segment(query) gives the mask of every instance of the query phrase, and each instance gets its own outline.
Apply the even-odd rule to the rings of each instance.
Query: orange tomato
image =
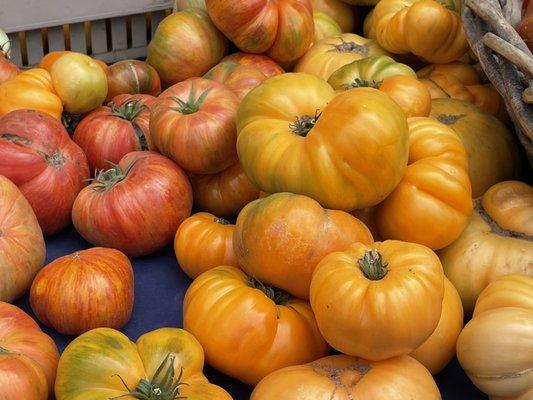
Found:
[[[418,79],[407,76],[398,75],[386,78],[379,86],[379,89],[389,95],[402,109],[408,118],[413,117],[425,117],[429,116],[431,108],[431,97],[429,92],[427,89]]]
[[[223,265],[238,266],[236,256],[233,249],[233,235],[235,230],[235,226],[222,218],[219,218],[212,214],[201,212],[191,216],[184,221],[177,230],[174,242],[174,249],[177,260],[183,271],[190,277],[194,279],[202,273],[215,267]]]

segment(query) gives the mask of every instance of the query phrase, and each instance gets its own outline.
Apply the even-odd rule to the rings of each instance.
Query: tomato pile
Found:
[[[531,399],[533,395],[533,191],[503,101],[472,57],[461,23],[459,0],[176,0],[176,11],[161,21],[148,47],[147,60],[123,60],[109,66],[84,54],[61,50],[45,55],[37,67],[20,71],[9,59],[9,43],[0,43],[0,398],[8,400],[156,399],[223,400],[232,396],[203,376],[204,363],[254,388],[251,400],[441,399],[434,377],[456,356],[473,383],[493,399]],[[173,241],[177,263],[192,280],[183,300],[183,328],[169,327],[145,333],[134,343],[120,331],[131,318],[134,300],[134,270],[130,259],[155,253]],[[72,225],[94,247],[63,256],[45,265],[45,238]],[[38,321],[64,335],[77,335],[60,356],[54,343],[30,316],[11,304],[26,293]]]

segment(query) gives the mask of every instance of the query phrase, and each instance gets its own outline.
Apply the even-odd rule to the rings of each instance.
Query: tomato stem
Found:
[[[436,116],[437,120],[442,123],[449,126],[455,124],[457,121],[466,116],[465,114],[440,114]]]
[[[290,129],[296,134],[305,138],[314,126],[315,126],[321,114],[317,109],[314,116],[306,115],[300,116],[296,118],[295,122],[289,124]]]
[[[368,87],[378,89],[381,83],[382,82],[370,81],[364,80],[360,78],[355,78],[353,82],[343,85],[345,89],[350,89],[362,87]]]
[[[142,101],[137,99],[138,100],[132,100],[127,102],[123,104],[118,108],[113,101],[108,104],[111,109],[111,115],[118,117],[125,120],[132,121],[147,107]]]
[[[229,225],[232,223],[227,220],[223,218],[217,217],[213,220],[218,223],[222,225]]]
[[[367,44],[360,45],[352,41],[345,41],[341,36],[341,43],[337,45],[331,45],[334,47],[326,52],[354,53],[362,55],[364,57],[368,56],[368,52],[369,52]]]
[[[268,297],[277,305],[285,305],[289,302],[290,296],[288,293],[282,290],[275,287],[265,285],[263,282],[254,277],[248,277],[248,283],[250,287],[260,290]]]
[[[203,91],[197,99],[194,98],[194,85],[191,85],[191,87],[187,101],[182,100],[176,96],[173,96],[172,99],[178,103],[179,107],[173,109],[184,114],[192,114],[198,112],[206,98],[211,89],[211,87]]]
[[[100,192],[109,190],[122,180],[125,179],[139,158],[137,158],[129,163],[123,171],[120,166],[109,161],[108,162],[112,167],[107,170],[102,170],[97,173],[95,178],[91,181],[94,182],[93,189]]]
[[[388,272],[388,264],[382,259],[382,255],[376,250],[366,250],[364,256],[358,260],[358,264],[361,270],[366,277],[371,280],[380,280],[385,277]]]

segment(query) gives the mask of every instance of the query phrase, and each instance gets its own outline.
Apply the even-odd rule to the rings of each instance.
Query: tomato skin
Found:
[[[62,101],[55,92],[50,74],[45,69],[35,68],[20,73],[19,75],[0,85],[0,118],[12,111],[22,109],[31,109],[45,112],[60,121],[63,109]]]
[[[388,239],[395,239],[422,244],[433,249],[440,249],[450,244],[457,239],[466,226],[472,210],[472,192],[468,172],[468,155],[460,139],[452,129],[431,118],[408,118],[410,140],[409,147],[409,164],[402,180],[394,190],[377,208],[376,221],[381,237]]]
[[[327,14],[337,22],[343,32],[351,32],[354,30],[356,23],[356,11],[342,0],[311,0],[313,10]]]
[[[276,61],[281,63],[294,61],[303,55],[312,43],[313,37],[313,20],[311,4],[309,0],[276,0],[272,1],[260,0],[238,0],[231,3],[214,0],[206,0],[206,6],[210,17],[218,28],[242,51],[253,53],[265,53]]]
[[[325,38],[340,35],[342,31],[340,27],[334,19],[328,15],[324,13],[315,11],[313,14],[315,29],[314,38],[313,42],[315,43]]]
[[[389,95],[402,109],[408,118],[415,117],[425,117],[429,116],[431,109],[431,97],[429,92],[425,86],[416,78],[405,76],[392,76],[384,80],[379,87],[379,89]]]
[[[238,162],[217,174],[207,175],[199,175],[191,174],[190,178],[193,190],[193,196],[196,207],[201,210],[209,212],[221,217],[228,218],[236,216],[245,205],[259,197],[259,189],[253,185],[242,169],[241,165]]]
[[[42,112],[30,110],[18,110],[0,118],[0,172],[15,183],[32,206],[44,234],[48,235],[58,232],[70,223],[72,205],[76,196],[86,184],[86,179],[90,176],[86,158],[80,147],[70,139],[65,129],[59,121]]]
[[[35,321],[27,314],[16,306],[0,301],[0,389],[5,399],[12,400],[17,400],[22,398],[30,400],[46,400],[53,391],[54,384],[59,356],[57,348],[53,340],[41,330]]]
[[[225,86],[216,82],[201,78],[195,78],[177,84],[164,91],[153,105],[150,120],[150,130],[153,142],[159,151],[172,159],[179,165],[189,172],[203,174],[211,174],[219,172],[235,163],[237,156],[235,147],[236,137],[235,119],[239,102],[236,96]],[[188,103],[183,107],[177,99]]]
[[[59,51],[53,51],[45,55],[41,60],[38,67],[46,70],[50,73],[55,62],[59,59],[68,54],[76,53],[76,52],[65,50]],[[96,59],[92,59],[95,63],[101,67],[104,72],[106,72],[108,67],[106,63],[100,60]],[[76,54],[82,54],[81,52]]]
[[[262,54],[251,54],[242,52],[238,52],[229,55],[223,58],[220,62],[230,61],[235,62],[241,65],[253,67],[260,70],[265,76],[270,77],[275,76],[281,74],[285,72],[282,67],[277,64],[274,60],[267,56]]]
[[[390,240],[367,245],[356,243],[346,251],[332,253],[324,258],[315,269],[310,289],[310,302],[316,317],[321,332],[330,345],[342,353],[364,358],[368,360],[382,360],[399,355],[408,354],[417,348],[428,339],[437,326],[441,315],[444,290],[444,276],[441,263],[435,253],[428,248],[417,244]],[[386,271],[378,267],[374,273],[369,267],[372,260],[374,265],[382,266],[387,263]]]
[[[190,8],[201,8],[206,11],[205,0],[175,0],[174,3],[174,11],[181,11]]]
[[[332,355],[307,364],[287,367],[274,372],[265,377],[256,387],[253,392],[250,400],[270,400],[275,399],[308,400],[385,399],[392,400],[440,400],[441,396],[435,382],[425,368],[415,360],[408,356],[397,357],[382,361],[369,361],[344,355]]]
[[[235,230],[235,226],[227,221],[205,212],[201,212],[191,216],[184,221],[177,230],[174,242],[174,249],[177,260],[181,268],[189,277],[194,279],[202,273],[215,267],[222,265],[238,266],[236,257],[233,247],[233,235]]]
[[[122,328],[130,319],[133,306],[133,270],[128,258],[118,250],[101,248],[91,248],[58,258],[43,268],[34,279],[30,292],[30,304],[37,317],[44,325],[48,326],[65,335],[78,335],[98,327]]]
[[[383,200],[393,189],[400,180],[407,164],[408,150],[408,137],[406,117],[398,105],[385,94],[373,88],[358,88],[341,93],[337,96],[332,87],[320,78],[309,74],[297,73],[282,75],[268,79],[249,93],[239,107],[237,119],[238,136],[237,147],[240,162],[246,174],[259,189],[269,193],[288,192],[306,195],[318,201],[323,207],[347,211],[374,205]],[[295,116],[311,120],[320,112],[316,125],[306,132],[304,125],[295,120]],[[387,165],[375,161],[379,159],[388,159]]]
[[[26,292],[39,269],[43,266],[45,258],[45,245],[42,232],[31,206],[16,186],[4,176],[0,175],[0,275],[2,279],[0,283],[0,301],[12,302]]]
[[[456,353],[456,345],[457,339],[463,327],[463,320],[464,314],[461,299],[457,291],[451,282],[445,277],[444,284],[444,296],[441,316],[438,324],[435,330],[427,340],[409,355],[414,358],[422,364],[434,375],[440,372],[452,359]]]
[[[171,14],[160,23],[148,47],[148,53],[146,62],[155,68],[159,75],[165,88],[189,78],[202,76],[212,67],[218,63],[226,53],[228,48],[228,41],[215,27],[204,10],[194,8]]]
[[[85,239],[97,246],[116,248],[132,258],[152,253],[170,242],[182,221],[189,216],[192,208],[192,191],[189,181],[182,169],[170,160],[156,153],[142,151],[129,153],[122,158],[118,165],[121,171],[116,173],[123,178],[115,185],[105,179],[97,180],[80,192],[73,205],[72,216],[74,226]],[[125,171],[133,161],[134,164],[126,175]]]
[[[437,63],[444,63],[456,61],[468,51],[468,43],[462,25],[459,9],[454,4],[454,9],[448,9],[441,1],[431,0],[383,0],[378,3],[374,9],[370,24],[377,40],[383,48],[393,53],[400,54],[412,53],[430,62]]]
[[[60,57],[52,64],[50,72],[55,91],[64,103],[65,110],[69,113],[74,114],[82,114],[90,111],[101,105],[106,99],[108,87],[107,82],[106,73],[98,63],[90,57],[84,54],[71,52]]]
[[[245,272],[267,284],[280,288],[301,299],[309,299],[309,288],[313,272],[318,263],[329,253],[347,249],[352,243],[361,242],[367,244],[373,243],[372,236],[366,226],[354,217],[342,211],[324,209],[315,201],[305,196],[282,193],[278,193],[250,203],[240,212],[237,220],[233,243],[239,264]]]
[[[60,359],[55,387],[56,400],[108,400],[115,397],[134,398],[126,388],[124,384],[132,390],[141,389],[147,396],[152,394],[138,384],[143,380],[154,383],[154,388],[167,389],[164,385],[163,377],[167,372],[171,362],[168,358],[159,379],[153,379],[155,372],[170,353],[174,358],[173,365],[175,373],[172,377],[175,384],[182,370],[181,382],[185,384],[179,387],[179,395],[191,400],[231,400],[231,396],[220,387],[210,384],[202,372],[204,361],[204,356],[202,348],[196,339],[189,333],[182,329],[174,328],[162,328],[143,334],[135,344],[119,331],[108,328],[97,328],[83,334],[71,342],[64,351]]]
[[[149,150],[155,150],[149,131],[150,105],[154,103],[157,98],[143,94],[141,98],[130,95],[119,95],[113,99],[111,106],[102,106],[94,110],[85,116],[77,126],[72,139],[85,151],[91,173],[97,170],[104,170],[110,167],[109,162],[117,164],[123,156],[132,151]],[[129,102],[130,106],[120,107]],[[129,112],[135,107],[138,111]]]
[[[0,84],[1,84],[17,76],[20,72],[19,68],[12,62],[0,51]]]
[[[161,92],[161,81],[157,72],[152,66],[144,62],[137,60],[124,60],[114,63],[106,70],[108,86],[108,91],[106,101],[110,101],[119,94],[147,94],[153,96],[158,96]]]
[[[218,64],[205,74],[203,78],[212,80],[225,85],[236,95],[240,102],[249,92],[252,89],[258,85],[263,81],[267,79],[267,76],[257,68],[250,66],[238,64],[237,62],[227,61]]]
[[[278,305],[262,291],[249,286],[249,279],[240,269],[230,266],[220,266],[204,273],[195,279],[187,291],[184,301],[184,328],[195,336],[204,348],[207,362],[216,369],[245,383],[254,385],[270,372],[294,364],[311,361],[327,354],[329,349],[319,332],[312,311],[307,302],[294,298],[289,299],[286,303]]]

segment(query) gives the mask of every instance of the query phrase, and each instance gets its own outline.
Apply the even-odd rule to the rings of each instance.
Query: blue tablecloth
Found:
[[[180,269],[175,258],[173,250],[170,246],[152,255],[132,260],[135,274],[135,301],[132,318],[123,330],[132,340],[136,340],[143,333],[162,327],[182,327],[182,302],[190,280]],[[473,386],[460,367],[455,359],[445,370],[436,377],[437,382],[441,391],[443,400],[487,400],[486,396],[480,392]],[[59,257],[92,246],[77,234],[72,226],[64,232],[47,239],[47,251],[46,264]],[[237,400],[243,400],[248,399],[253,389],[206,366],[205,371],[210,381],[223,387]],[[60,335],[52,329],[43,327],[44,331],[53,337],[61,352],[74,337]],[[27,295],[16,304],[35,318],[30,308]]]

